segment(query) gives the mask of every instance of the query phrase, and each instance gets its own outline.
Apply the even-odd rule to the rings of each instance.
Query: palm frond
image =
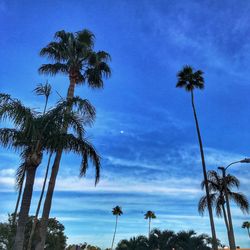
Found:
[[[46,84],[41,84],[43,83],[38,84],[36,88],[33,90],[36,94],[40,96],[42,95],[46,97],[47,99],[50,96],[52,91],[51,90],[51,86],[47,81]]]
[[[6,95],[2,94],[1,96],[0,94],[0,104],[1,102],[0,109],[0,120],[4,120],[9,119],[13,122],[15,126],[19,127],[20,126],[27,126],[28,128],[29,123],[33,123],[32,122],[36,114],[37,113],[33,111],[29,108],[24,106],[19,100],[10,98],[11,97],[5,97],[9,95]]]
[[[83,30],[76,32],[76,38],[79,44],[84,47],[89,48],[93,48],[95,38],[94,34],[90,31],[86,29],[83,29]]]
[[[207,198],[208,197],[204,196],[202,197],[201,197],[198,203],[198,210],[199,214],[203,216],[207,207]]]
[[[47,147],[49,151],[54,152],[59,148],[64,150],[66,152],[72,152],[81,156],[82,160],[80,170],[80,177],[85,176],[86,172],[88,168],[88,164],[89,160],[90,160],[95,168],[96,177],[95,178],[95,183],[96,185],[99,181],[100,175],[100,169],[101,165],[100,161],[101,159],[93,145],[85,139],[83,138],[76,137],[72,134],[60,133],[58,134],[54,133],[56,134],[51,134],[47,142]]]
[[[228,174],[225,178],[225,182],[226,182],[228,188],[234,187],[239,188],[240,184],[240,182],[238,178],[232,175]]]
[[[247,198],[244,194],[240,193],[233,192],[229,192],[229,198],[236,203],[239,208],[240,208],[243,213],[249,213],[249,203]]]
[[[19,190],[21,188],[25,178],[25,174],[26,170],[25,167],[25,163],[23,162],[18,168],[16,172],[16,189]]]
[[[13,148],[16,150],[22,149],[24,147],[30,143],[30,142],[27,137],[26,134],[20,131],[15,129],[5,128],[1,128],[0,131],[0,143],[5,147],[9,148]]]
[[[40,74],[46,74],[54,76],[55,75],[59,73],[66,74],[68,74],[68,66],[65,64],[57,62],[58,63],[50,64],[44,64],[40,67],[38,71],[39,71]]]

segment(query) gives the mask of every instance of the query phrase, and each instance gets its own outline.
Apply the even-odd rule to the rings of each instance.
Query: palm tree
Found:
[[[11,147],[17,150],[22,150],[21,155],[23,162],[17,171],[21,178],[26,171],[26,179],[19,216],[16,236],[13,250],[21,250],[23,246],[25,226],[27,221],[31,201],[34,182],[36,170],[42,160],[43,151],[55,152],[59,146],[68,151],[72,151],[82,155],[83,159],[82,166],[82,174],[86,173],[87,162],[89,155],[98,170],[98,175],[100,163],[99,157],[92,145],[83,138],[84,132],[82,124],[85,114],[90,117],[94,112],[92,106],[85,100],[79,98],[75,98],[70,101],[62,101],[53,109],[43,115],[23,106],[19,100],[13,99],[8,95],[0,94],[0,121],[7,118],[12,121],[16,129],[10,128],[6,128],[0,129],[0,143],[6,147]],[[61,129],[62,125],[67,124],[75,134],[62,133]],[[72,108],[77,105],[78,113],[72,110],[71,112],[64,112],[68,107]]]
[[[41,56],[45,56],[54,62],[51,64],[43,64],[39,69],[39,73],[54,75],[61,73],[67,75],[69,79],[69,85],[67,95],[67,99],[69,100],[73,98],[76,85],[85,84],[92,88],[103,88],[103,78],[107,78],[110,77],[111,73],[108,63],[110,59],[110,55],[104,51],[94,52],[94,34],[85,29],[75,33],[67,32],[63,30],[55,33],[55,41],[51,42],[39,52]],[[43,209],[41,224],[40,236],[41,240],[36,247],[36,250],[43,250],[45,245],[46,231],[52,202],[53,194],[62,154],[62,149],[58,148],[53,165],[48,188]],[[67,131],[67,127],[65,127],[63,131]],[[99,181],[96,178],[96,183]]]
[[[149,248],[148,239],[144,236],[139,236],[137,237],[133,237],[128,240],[125,239],[119,242],[116,248],[116,250],[146,250],[151,248]]]
[[[118,217],[122,215],[123,214],[122,209],[120,206],[117,206],[113,208],[112,213],[115,217],[116,216],[115,230],[114,232],[111,248],[111,250],[113,250],[113,247],[115,239],[116,231],[117,229]]]
[[[50,163],[53,152],[50,152],[49,154],[48,161],[45,173],[42,189],[38,203],[38,204],[35,215],[33,219],[33,222],[31,231],[28,244],[27,250],[31,250],[32,244],[32,239],[35,233],[36,227],[38,221],[38,217],[44,193],[47,180]],[[46,112],[49,97],[51,94],[51,85],[50,85],[47,80],[46,84],[39,84],[34,90],[35,93],[40,96],[44,96],[45,98],[45,104],[43,112],[43,116]]]
[[[207,235],[203,234],[197,236],[195,232],[192,230],[188,230],[190,231],[182,231],[176,234],[176,245],[175,249],[180,250],[208,250],[212,249],[207,245],[210,243],[210,239]]]
[[[202,141],[198,120],[195,107],[194,98],[194,90],[197,89],[204,89],[204,83],[203,72],[200,70],[194,71],[192,67],[190,66],[185,66],[182,70],[178,72],[177,76],[178,80],[176,87],[180,88],[184,88],[186,91],[191,93],[191,100],[193,111],[196,127],[198,138],[199,144],[202,163],[202,167],[204,178],[206,194],[208,201],[208,209],[210,221],[213,243],[213,248],[214,250],[218,250],[216,234],[213,216],[212,208],[209,193],[206,167]]]
[[[208,171],[207,175],[208,177],[208,185],[210,193],[210,198],[212,206],[215,208],[216,214],[219,218],[223,216],[227,231],[229,243],[231,248],[232,244],[230,234],[230,229],[228,221],[228,216],[226,212],[225,205],[225,190],[223,176],[221,176],[215,171]],[[231,189],[234,187],[239,188],[240,184],[239,180],[234,176],[228,174],[225,179],[225,183],[227,190],[229,198],[233,201],[239,206],[243,213],[247,213],[249,208],[249,204],[246,196],[241,193],[233,192]],[[207,196],[203,196],[199,202],[198,208],[199,212],[203,215],[208,204],[207,201]],[[203,190],[205,185],[204,180],[201,185],[202,185]]]
[[[145,217],[144,218],[149,220],[149,225],[148,240],[150,237],[151,225],[151,221],[152,219],[156,219],[156,216],[154,212],[149,210],[150,211],[146,211],[148,212],[144,215]]]
[[[250,222],[249,221],[245,221],[244,223],[243,221],[242,228],[243,228],[247,229],[248,235],[250,239]]]
[[[173,231],[167,230],[162,231],[158,229],[153,229],[151,232],[149,240],[149,249],[154,249],[167,250],[171,250],[175,247],[176,237],[175,233]]]
[[[16,219],[16,217],[19,206],[21,196],[23,187],[23,183],[25,179],[25,171],[20,172],[22,173],[18,173],[17,177],[18,177],[17,181],[17,185],[18,195],[16,204],[15,209],[13,215],[13,219],[12,221],[14,226]],[[34,90],[34,91],[37,95],[41,95],[45,96],[45,102],[43,114],[45,114],[49,97],[51,93],[51,86],[47,81],[46,84],[38,84],[38,85]]]

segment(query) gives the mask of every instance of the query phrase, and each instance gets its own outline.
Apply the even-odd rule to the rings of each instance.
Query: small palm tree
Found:
[[[223,217],[225,224],[227,230],[229,243],[231,244],[230,229],[229,230],[228,216],[226,212],[225,205],[225,190],[223,177],[219,175],[216,171],[208,171],[207,175],[208,177],[208,183],[210,194],[211,205],[215,208],[216,214],[219,217]],[[233,192],[232,189],[233,187],[239,188],[240,184],[239,180],[234,176],[228,174],[226,177],[225,182],[229,198],[233,201],[239,206],[243,213],[247,213],[249,209],[249,204],[247,199],[245,195],[241,193]],[[199,212],[203,215],[207,206],[207,196],[203,196],[199,202],[198,208]],[[201,185],[202,185],[203,190],[205,185],[203,181]]]
[[[45,74],[56,75],[60,73],[69,77],[69,85],[67,95],[68,100],[74,97],[75,85],[87,84],[91,88],[103,88],[103,78],[109,78],[112,73],[108,64],[110,60],[110,55],[104,51],[94,51],[94,34],[88,30],[85,29],[75,33],[69,32],[62,30],[55,33],[55,41],[50,42],[49,44],[40,51],[40,55],[49,58],[54,63],[44,64],[38,69],[40,73]],[[40,236],[41,240],[36,247],[36,250],[43,250],[45,243],[47,226],[56,180],[62,154],[62,150],[60,147],[57,151],[52,169],[49,185],[44,204],[41,225]],[[63,129],[67,132],[67,126]]]
[[[195,106],[194,99],[194,90],[197,89],[204,89],[204,83],[203,72],[200,70],[194,71],[194,69],[190,66],[184,66],[182,70],[178,72],[177,76],[178,80],[177,84],[176,85],[177,88],[184,88],[186,91],[191,93],[191,100],[196,127],[198,138],[199,144],[202,163],[202,167],[205,185],[206,194],[208,201],[208,207],[210,222],[211,229],[213,242],[213,248],[214,250],[218,250],[217,240],[216,235],[213,216],[211,203],[209,193],[206,168],[205,159],[202,141],[199,125]]]
[[[250,222],[249,221],[245,221],[244,223],[243,221],[242,228],[243,228],[247,230],[249,238],[250,238]]]
[[[149,220],[149,227],[148,236],[148,240],[150,238],[151,226],[151,221],[152,219],[156,219],[156,216],[154,212],[149,210],[150,211],[146,211],[148,212],[144,215],[145,217],[144,218]]]
[[[115,239],[117,227],[118,221],[118,217],[122,215],[123,213],[122,208],[119,206],[117,206],[113,208],[112,213],[115,217],[116,216],[115,230],[114,232],[111,248],[111,250],[113,250],[113,247]]]

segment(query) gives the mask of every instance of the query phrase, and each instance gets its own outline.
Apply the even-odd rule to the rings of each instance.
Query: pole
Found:
[[[236,246],[235,242],[234,231],[233,226],[231,213],[229,200],[227,187],[226,184],[226,169],[223,167],[219,168],[222,170],[223,178],[223,182],[225,193],[226,204],[228,217],[229,228],[230,240],[229,238],[230,248],[232,250],[236,250]]]

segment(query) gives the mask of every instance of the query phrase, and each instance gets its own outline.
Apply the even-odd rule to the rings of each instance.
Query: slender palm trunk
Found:
[[[229,232],[229,228],[227,214],[225,208],[224,204],[223,206],[222,204],[223,215],[225,224],[228,232]]]
[[[12,224],[15,225],[16,221],[17,214],[18,210],[21,197],[23,188],[23,184],[25,180],[25,173],[24,171],[22,178],[21,184],[19,188],[17,201],[16,204],[13,216]]]
[[[47,180],[49,169],[51,159],[52,155],[52,153],[51,152],[48,159],[47,168],[46,166],[46,171],[45,175],[42,189],[39,200],[37,208],[34,219],[32,226],[32,228],[28,244],[28,246],[27,250],[31,250],[32,245],[32,241],[35,231],[38,220],[38,218],[40,210],[41,204],[43,197]]]
[[[248,226],[247,230],[249,238],[250,238],[250,228]]]
[[[33,166],[27,166],[26,169],[26,181],[24,189],[22,201],[19,216],[17,228],[13,250],[23,250],[24,239],[24,235],[26,223],[28,219],[29,210],[32,197],[33,188],[35,177],[36,170],[38,165],[37,166],[31,165]]]
[[[112,250],[113,250],[113,247],[115,239],[117,228],[118,219],[118,215],[116,215],[116,218],[115,229],[112,242],[111,249]]]
[[[210,196],[209,195],[208,183],[207,174],[206,168],[205,159],[202,142],[199,126],[197,116],[194,102],[194,98],[193,91],[191,91],[191,97],[192,105],[195,121],[198,138],[200,150],[201,157],[202,163],[203,173],[204,177],[205,187],[207,199],[210,222],[212,237],[212,246],[213,250],[218,250],[217,240],[214,222],[212,209]]]
[[[35,250],[43,250],[45,245],[47,230],[48,221],[51,208],[53,195],[56,182],[57,175],[59,170],[60,163],[63,151],[62,149],[58,149],[55,158],[51,173],[49,184],[44,204],[41,222],[40,235],[40,240],[36,246]],[[70,80],[70,84],[68,90],[67,96],[67,100],[69,100],[73,98],[74,97],[74,93],[75,83],[71,78]],[[67,127],[66,127],[62,129],[66,132],[67,131]]]
[[[230,246],[231,245],[230,230],[228,222],[228,219],[226,211],[224,204],[222,205],[223,215],[227,231],[228,236],[228,240]]]
[[[149,218],[149,226],[148,239],[150,239],[150,235],[151,227],[151,218]]]

